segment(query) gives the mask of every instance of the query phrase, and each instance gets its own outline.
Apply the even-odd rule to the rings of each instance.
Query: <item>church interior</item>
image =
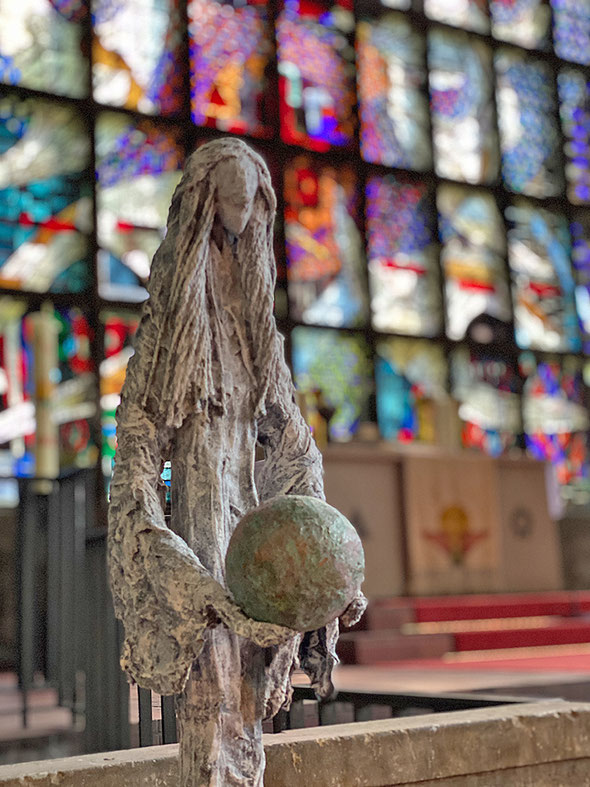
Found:
[[[210,140],[238,136],[262,156],[270,171],[278,203],[273,235],[276,266],[275,316],[297,391],[297,402],[323,456],[326,499],[351,521],[364,544],[368,609],[361,621],[340,635],[335,686],[349,705],[317,711],[303,675],[295,674],[296,710],[265,730],[329,724],[498,705],[500,696],[590,701],[590,8],[589,0],[18,0],[0,0],[0,765],[174,741],[174,705],[127,684],[117,665],[121,634],[113,615],[106,576],[106,530],[110,480],[117,446],[116,414],[155,252],[164,238],[169,207],[188,155]],[[166,461],[161,480],[174,488],[174,462]]]

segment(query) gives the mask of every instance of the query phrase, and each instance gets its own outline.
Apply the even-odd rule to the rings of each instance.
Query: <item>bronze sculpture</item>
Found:
[[[164,694],[176,693],[181,745],[181,784],[185,787],[263,784],[262,719],[272,716],[291,699],[291,672],[300,662],[320,697],[329,694],[338,622],[305,634],[247,618],[224,589],[224,559],[230,537],[239,518],[254,506],[279,494],[303,494],[323,498],[321,457],[294,400],[293,387],[272,313],[274,292],[273,224],[276,202],[264,160],[238,139],[221,139],[202,146],[189,159],[169,211],[167,235],[155,256],[142,316],[117,415],[118,442],[109,513],[109,563],[116,613],[125,625],[124,668],[138,684]],[[170,529],[164,519],[161,467],[164,460],[172,461],[172,518]],[[264,447],[266,460],[255,482],[254,461],[257,442]],[[346,613],[349,623],[362,612],[364,600],[359,596]]]

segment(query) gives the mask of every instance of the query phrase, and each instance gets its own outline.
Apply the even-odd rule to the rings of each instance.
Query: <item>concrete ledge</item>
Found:
[[[590,787],[590,704],[552,700],[546,701],[400,719],[378,721],[290,731],[265,738],[267,758],[266,787],[397,787],[413,785],[435,787]],[[173,787],[177,785],[176,746],[160,746],[50,761],[0,767],[0,786],[5,787]]]

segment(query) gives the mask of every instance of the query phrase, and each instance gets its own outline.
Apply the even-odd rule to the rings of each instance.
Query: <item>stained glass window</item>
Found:
[[[570,226],[572,241],[572,261],[576,276],[576,285],[575,294],[579,325],[583,339],[583,349],[585,353],[590,354],[590,216],[584,212],[575,216]]]
[[[86,13],[86,0],[0,0],[0,81],[11,84],[73,97],[85,97],[88,93],[88,60],[84,55],[82,46],[83,32],[83,23]]]
[[[531,49],[544,49],[549,41],[551,14],[547,0],[490,0],[490,8],[492,19],[492,31],[495,38]]]
[[[181,64],[182,33],[179,0],[91,0],[93,28],[93,63],[92,70],[94,99],[99,103],[124,107],[145,113],[171,114],[179,111],[182,106],[183,74]]]
[[[582,383],[582,372],[580,359],[567,357],[562,360],[537,360],[530,352],[521,356],[521,370],[526,379],[524,394],[524,425],[527,450],[536,459],[551,461],[555,467],[558,479],[562,486],[562,493],[566,499],[574,499],[581,494],[588,500],[590,487],[590,476],[587,437],[589,424],[587,404]]]
[[[89,285],[88,244],[86,233],[90,232],[92,210],[90,182],[86,169],[89,161],[89,141],[87,131],[80,117],[72,107],[37,99],[21,99],[12,95],[0,96],[0,287],[37,292],[80,292]]]
[[[577,320],[574,302],[574,282],[570,262],[571,244],[567,221],[563,215],[544,209],[538,208],[523,200],[518,200],[506,210],[506,217],[509,223],[508,240],[509,261],[512,274],[516,339],[519,346],[529,349],[564,351],[580,349],[580,341],[577,331]]]
[[[116,424],[115,413],[120,401],[120,395],[124,380],[128,361],[133,353],[131,342],[139,323],[138,317],[135,313],[117,312],[106,312],[100,316],[104,327],[105,357],[100,366],[100,396],[102,423],[102,464],[104,476],[110,477],[116,448]]]
[[[558,75],[558,83],[561,121],[566,138],[565,151],[567,162],[565,170],[568,183],[568,197],[571,202],[578,204],[590,204],[590,81],[583,72],[571,69],[563,69]]]
[[[410,21],[400,14],[391,13],[377,20],[359,22],[357,29],[357,77],[361,126],[361,150],[364,160],[385,165],[416,169],[427,169],[431,163],[428,108],[423,88],[426,80],[424,38],[415,31]]]
[[[366,206],[369,277],[373,326],[379,331],[416,335],[433,336],[440,332],[442,317],[436,250],[433,235],[433,220],[427,187],[404,176],[385,175],[369,177],[366,188]]]
[[[344,334],[330,329],[296,327],[292,333],[292,359],[295,384],[302,391],[319,390],[327,404],[335,410],[329,425],[331,437],[336,440],[347,440],[351,438],[362,420],[368,418],[368,402],[372,387],[369,353],[365,340],[360,336]]]
[[[553,10],[555,50],[558,56],[566,60],[590,66],[590,6],[586,0],[550,0]]]
[[[472,183],[484,183],[492,181],[496,178],[498,166],[498,151],[493,100],[493,85],[491,77],[491,53],[489,48],[480,41],[472,40],[464,33],[449,33],[438,29],[431,32],[428,39],[429,78],[436,172],[441,176]]]
[[[60,469],[94,466],[98,457],[92,422],[95,415],[95,367],[91,352],[92,333],[87,315],[77,307],[51,310],[49,314],[54,326],[56,367],[52,372],[51,414],[57,430]],[[0,447],[0,475],[31,476],[35,474],[35,433],[36,429],[34,361],[37,350],[32,320],[24,303],[1,297],[0,302]]]
[[[98,457],[97,441],[93,422],[96,412],[96,369],[91,346],[93,334],[88,315],[77,307],[64,309],[55,309],[55,316],[59,325],[58,342],[59,378],[55,393],[53,415],[59,426],[60,454],[60,464],[62,469],[70,467],[91,467],[95,465]]]
[[[504,356],[480,350],[477,356],[464,347],[454,350],[451,361],[453,395],[460,403],[459,416],[463,424],[462,437],[463,443],[466,447],[478,449],[492,456],[498,456],[517,445],[518,435],[522,432],[519,395],[522,388],[522,382],[517,371]]]
[[[27,309],[27,303],[0,295],[0,476],[33,476],[35,467],[34,456],[35,408],[31,400],[30,381],[30,368],[31,360],[23,333],[24,324],[23,317]]]
[[[377,412],[380,431],[384,438],[405,442],[419,441],[431,443],[436,442],[436,402],[447,398],[447,364],[442,346],[425,341],[393,338],[378,343],[376,360]]]
[[[365,266],[363,243],[358,224],[358,184],[353,169],[347,166],[334,167],[315,163],[311,157],[301,156],[291,162],[285,172],[285,228],[291,313],[295,320],[311,324],[339,327],[353,327],[363,323],[366,317]]]
[[[355,73],[353,45],[348,37],[355,27],[352,11],[342,5],[335,5],[331,9],[319,3],[296,0],[285,0],[284,7],[277,21],[276,33],[278,58],[281,134],[284,141],[301,145],[313,150],[324,151],[333,146],[349,146],[354,138]]]
[[[435,20],[451,25],[475,31],[484,34],[489,32],[489,19],[485,0],[441,0],[424,0],[424,10],[427,16]]]
[[[510,319],[510,297],[506,279],[504,227],[502,218],[493,196],[487,192],[446,184],[440,186],[437,193],[437,202],[442,245],[441,258],[444,273],[448,337],[459,341],[464,338],[469,323],[478,316],[485,313],[506,321]]]
[[[102,297],[113,300],[138,301],[146,297],[145,285],[153,255],[162,241],[172,193],[179,180],[183,154],[179,141],[179,132],[168,126],[163,128],[148,120],[133,121],[126,116],[113,113],[102,113],[98,120],[96,132],[98,239],[101,248],[98,259],[99,290]]]
[[[191,0],[188,5],[190,46],[192,115],[197,124],[215,127],[229,131],[260,136],[271,132],[276,111],[271,104],[267,89],[267,75],[269,61],[273,55],[272,38],[268,22],[267,4],[262,0],[223,2],[216,0]]]
[[[502,156],[502,171],[507,187],[512,191],[539,197],[556,195],[562,191],[563,181],[559,157],[559,134],[555,110],[553,78],[548,65],[538,60],[533,60],[514,50],[501,49],[496,55],[497,87],[497,98]]]

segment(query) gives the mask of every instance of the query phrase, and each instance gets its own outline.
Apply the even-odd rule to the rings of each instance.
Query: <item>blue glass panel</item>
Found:
[[[104,113],[99,116],[96,132],[97,174],[98,239],[101,248],[98,259],[99,290],[102,297],[113,300],[138,301],[146,297],[145,287],[153,255],[162,241],[172,194],[179,180],[183,157],[179,131],[171,126],[162,127],[148,120],[133,121],[124,115]]]
[[[524,424],[527,450],[535,459],[551,461],[554,466],[565,502],[590,502],[590,465],[587,434],[589,425],[588,412],[582,379],[582,366],[579,359],[568,357],[562,359],[538,360],[530,352],[521,356],[521,371],[526,380],[524,394]]]
[[[442,319],[436,247],[433,235],[433,219],[427,187],[422,182],[415,182],[402,175],[371,176],[366,188],[366,206],[370,287],[373,326],[380,331],[417,335],[433,336],[440,332]]]
[[[554,95],[553,79],[549,65],[541,61],[530,59],[525,55],[514,50],[502,49],[497,53],[495,61],[497,76],[497,98],[502,158],[502,172],[507,187],[514,192],[540,197],[546,197],[560,194],[564,185],[559,152],[560,143]]]
[[[590,81],[582,72],[571,69],[563,69],[558,75],[558,84],[560,103],[560,112],[563,129],[566,138],[565,151],[567,160],[566,167],[566,176],[568,183],[568,197],[571,202],[578,204],[590,204]]]
[[[481,314],[488,314],[503,320],[509,320],[511,315],[509,290],[506,279],[505,255],[506,251],[504,223],[493,196],[489,193],[448,184],[439,186],[437,197],[442,245],[441,258],[444,271],[448,337],[457,340],[463,339],[469,323]]]
[[[104,344],[105,358],[100,367],[100,385],[102,428],[102,465],[105,476],[110,477],[116,448],[116,409],[120,401],[120,394],[125,378],[127,363],[133,352],[131,345],[132,339],[138,327],[139,319],[137,314],[124,312],[106,312],[100,315],[104,328]]]
[[[463,423],[462,438],[463,444],[469,448],[476,448],[491,456],[499,456],[517,445],[519,435],[522,430],[521,423],[519,393],[523,385],[516,369],[512,367],[505,357],[480,350],[477,355],[471,353],[465,348],[459,348],[453,352],[451,365],[453,395],[460,402],[459,417]]]
[[[323,165],[305,154],[292,160],[285,171],[285,228],[288,269],[288,287],[292,318],[300,322],[337,327],[354,327],[365,323],[367,308],[365,262],[362,238],[358,225],[358,183],[352,167],[343,164],[337,167]]]
[[[89,137],[80,116],[69,106],[38,99],[21,99],[12,95],[0,96],[0,287],[39,292],[80,292],[90,285],[87,232],[91,229],[92,206],[87,168],[89,161]]]
[[[423,90],[426,78],[424,37],[415,31],[410,21],[399,14],[389,14],[378,20],[360,21],[357,27],[357,77],[361,126],[361,152],[365,160],[390,166],[415,169],[427,169],[432,161],[430,145],[428,107]]]
[[[447,375],[447,365],[443,347],[422,340],[392,339],[378,343],[376,364],[377,412],[380,431],[384,438],[404,442],[418,441],[432,443],[436,442],[436,401],[446,399]]]
[[[432,19],[451,25],[482,33],[489,33],[490,25],[487,9],[487,4],[486,0],[435,0],[424,0],[424,8],[426,15]]]
[[[57,365],[52,374],[51,381],[54,386],[51,399],[52,415],[58,426],[59,464],[61,471],[78,467],[92,467],[96,462],[98,454],[91,424],[95,415],[96,389],[95,368],[91,353],[92,332],[87,315],[77,308],[59,308],[52,313],[55,320]],[[36,426],[34,400],[35,394],[34,364],[35,344],[32,325],[27,315],[25,303],[2,297],[0,301],[0,427],[0,475],[32,476],[35,472],[35,434]]]
[[[579,214],[570,225],[572,240],[572,261],[576,276],[576,287],[575,294],[579,325],[583,339],[583,348],[585,353],[590,353],[590,217],[586,214]]]
[[[96,101],[103,104],[123,107],[149,114],[174,114],[182,108],[184,83],[182,51],[183,37],[179,0],[92,0],[93,40],[92,50],[93,56],[93,93]]]
[[[343,334],[334,330],[297,327],[292,331],[292,357],[295,382],[298,390],[305,391],[320,390],[327,404],[336,410],[330,421],[330,436],[336,440],[349,440],[357,429],[361,420],[367,418],[368,402],[372,387],[368,346],[361,336]]]
[[[301,145],[311,150],[324,151],[333,146],[349,146],[353,143],[355,123],[354,50],[348,36],[354,30],[354,19],[350,9],[336,5],[332,8],[322,4],[303,0],[285,0],[284,9],[279,16],[276,30],[278,57],[281,134],[284,141]]]
[[[73,97],[85,97],[88,93],[88,61],[83,50],[84,23],[87,12],[87,4],[82,0],[0,0],[0,81],[6,83]]]
[[[553,8],[554,28],[554,44],[557,55],[565,60],[590,66],[590,5],[587,0],[550,0]]]
[[[191,68],[192,117],[197,124],[220,128],[227,131],[264,136],[271,133],[275,124],[276,110],[267,94],[267,74],[269,62],[273,54],[272,37],[269,27],[266,3],[255,0],[228,2],[217,0],[192,0],[188,3]]]
[[[519,200],[506,210],[506,217],[509,223],[508,241],[509,261],[512,274],[516,340],[520,347],[542,350],[567,351],[581,349],[581,344],[577,329],[577,318],[574,303],[575,286],[570,263],[571,245],[567,222],[564,216],[545,209],[538,208],[523,200]]]
[[[551,14],[547,0],[490,0],[490,8],[492,19],[492,31],[495,38],[522,46],[531,49],[543,49],[547,48],[549,41]]]
[[[473,40],[463,33],[450,33],[440,30],[434,30],[429,34],[428,45],[429,79],[436,172],[441,176],[472,183],[486,183],[496,180],[499,158],[493,101],[493,85],[491,77],[491,50],[479,40]]]

